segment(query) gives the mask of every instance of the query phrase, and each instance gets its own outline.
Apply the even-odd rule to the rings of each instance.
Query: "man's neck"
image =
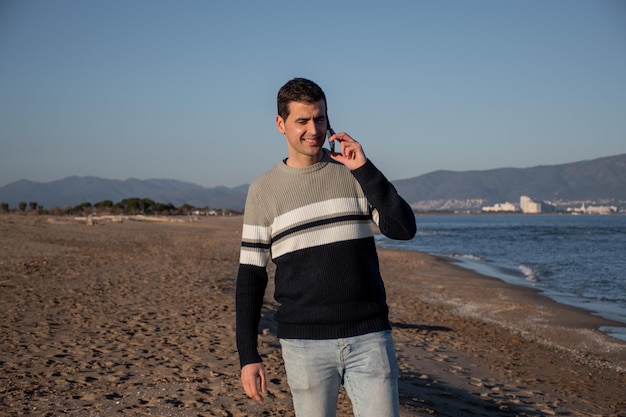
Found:
[[[305,168],[313,165],[321,161],[324,155],[324,151],[320,149],[320,152],[316,155],[310,156],[302,155],[298,155],[298,157],[294,157],[290,156],[285,160],[286,165],[290,167],[299,168]]]

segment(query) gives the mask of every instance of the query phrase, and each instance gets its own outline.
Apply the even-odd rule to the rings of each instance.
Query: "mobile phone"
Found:
[[[336,141],[329,141],[330,150],[331,154],[335,154],[335,147]],[[335,134],[335,133],[333,129],[329,127],[328,130],[328,137],[331,138],[329,137]],[[340,154],[342,152],[336,152]],[[339,149],[340,151],[340,148]]]

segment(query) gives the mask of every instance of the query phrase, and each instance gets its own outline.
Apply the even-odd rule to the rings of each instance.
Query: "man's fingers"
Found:
[[[262,404],[263,402],[263,398],[259,392],[257,388],[257,385],[255,380],[254,382],[250,383],[244,383],[244,390],[247,396],[252,399]]]
[[[260,387],[261,391],[263,394],[267,394],[266,376],[265,372],[260,372]]]

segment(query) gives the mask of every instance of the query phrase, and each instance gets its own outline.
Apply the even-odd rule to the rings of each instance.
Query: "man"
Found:
[[[247,395],[260,403],[267,392],[265,371],[257,347],[258,328],[268,276],[266,267],[271,259],[276,265],[274,297],[280,305],[274,315],[296,416],[335,416],[340,384],[344,386],[351,399],[355,415],[376,417],[399,416],[398,371],[388,315],[384,285],[380,273],[371,222],[375,222],[383,234],[393,239],[411,239],[415,235],[416,225],[413,211],[378,169],[366,158],[361,145],[346,133],[333,134],[328,118],[325,94],[316,83],[297,77],[286,83],[278,92],[276,126],[287,142],[287,158],[252,183],[246,201],[236,296],[237,345],[240,359],[242,384]],[[340,152],[332,153],[323,148],[327,132],[331,133],[329,143],[340,144]]]

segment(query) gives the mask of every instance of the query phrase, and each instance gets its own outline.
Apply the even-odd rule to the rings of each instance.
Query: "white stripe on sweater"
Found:
[[[275,236],[287,229],[312,221],[322,219],[326,219],[349,214],[361,214],[365,215],[369,214],[369,206],[366,198],[354,199],[356,198],[336,198],[300,207],[280,215],[275,218],[272,226],[272,235]]]
[[[276,258],[291,252],[332,243],[356,239],[366,238],[372,236],[372,230],[370,226],[370,222],[356,221],[348,221],[350,222],[341,223],[330,226],[316,228],[302,233],[295,233],[284,238],[272,245],[272,257]]]
[[[242,247],[240,253],[240,264],[251,265],[261,267],[266,267],[269,262],[270,251],[268,250],[253,248]]]
[[[242,241],[247,242],[269,244],[271,241],[271,227],[265,227],[261,226],[244,224],[242,231]]]

